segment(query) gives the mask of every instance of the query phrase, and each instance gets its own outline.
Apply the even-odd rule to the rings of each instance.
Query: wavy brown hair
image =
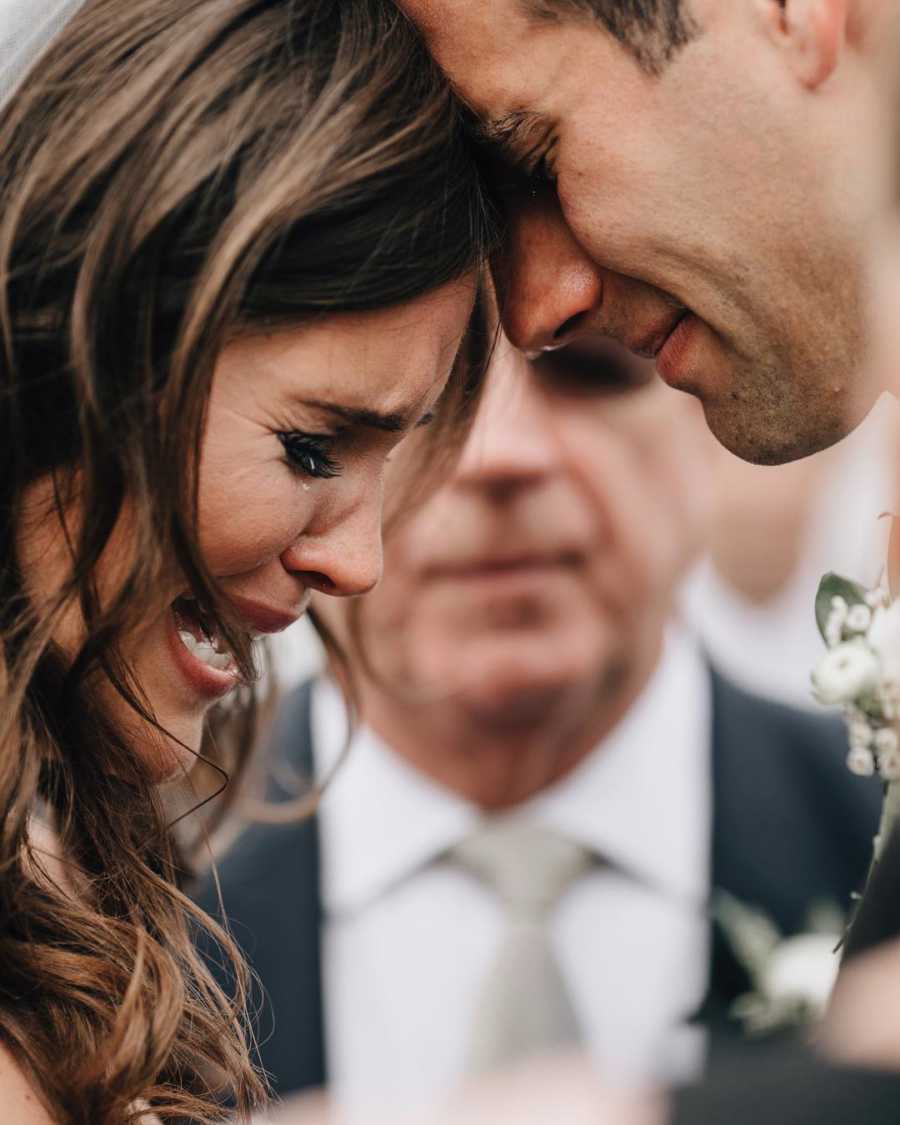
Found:
[[[55,1119],[82,1125],[117,1125],[140,1116],[140,1099],[164,1119],[219,1120],[229,1099],[245,1114],[265,1091],[250,1062],[242,1010],[243,986],[226,998],[194,952],[192,929],[213,927],[179,890],[186,865],[143,757],[104,712],[92,685],[103,676],[151,723],[153,711],[117,654],[119,639],[137,627],[174,561],[231,646],[249,686],[255,675],[250,647],[198,553],[195,533],[198,455],[214,366],[223,346],[238,333],[303,323],[313,316],[396,305],[468,273],[481,259],[491,230],[488,212],[454,101],[412,27],[386,0],[89,0],[30,71],[0,117],[0,910],[0,1035]],[[73,500],[82,514],[68,539],[70,574],[58,594],[38,605],[16,558],[25,497],[35,482],[49,482],[61,526]],[[248,754],[255,692],[247,686],[237,738],[210,740],[203,754],[234,775]],[[112,596],[97,594],[96,567],[126,511],[130,528],[122,579]],[[459,363],[439,409],[437,443],[457,430],[472,388],[471,370]],[[40,808],[46,809],[71,877],[60,879],[39,850],[31,827]],[[74,657],[63,659],[53,640],[74,605],[85,620],[87,639]],[[218,946],[234,956],[229,936],[217,931]]]

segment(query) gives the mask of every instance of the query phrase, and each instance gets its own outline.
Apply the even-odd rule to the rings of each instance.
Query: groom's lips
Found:
[[[643,358],[655,360],[666,345],[674,332],[687,313],[686,309],[680,307],[669,310],[668,314],[663,321],[659,321],[654,325],[640,334],[623,339],[624,346],[634,354]]]
[[[659,374],[666,383],[672,386],[678,386],[683,383],[688,373],[688,362],[691,345],[699,321],[690,311],[684,310],[678,318],[671,331],[656,355],[656,367]]]
[[[683,307],[669,308],[665,319],[640,333],[622,334],[610,331],[605,338],[614,340],[618,345],[636,356],[654,361],[658,374],[670,385],[677,386],[682,383],[688,374],[688,351],[700,320],[688,309]],[[571,344],[559,345],[565,351],[576,352],[584,346],[584,338]],[[529,354],[529,358],[543,359],[545,353],[556,352],[559,348],[546,348],[533,355]],[[602,334],[594,339],[604,339]]]

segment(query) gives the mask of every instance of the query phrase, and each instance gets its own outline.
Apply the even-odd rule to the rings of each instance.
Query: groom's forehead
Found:
[[[400,6],[418,26],[441,63],[449,71],[463,72],[479,60],[486,66],[494,66],[504,57],[510,57],[525,50],[532,22],[525,13],[523,0],[433,0],[399,0]]]
[[[506,131],[493,128],[498,123],[507,124],[510,117],[540,113],[549,92],[556,88],[573,47],[562,33],[569,23],[563,25],[534,16],[533,0],[400,0],[401,6],[420,28],[433,54],[452,82],[457,92],[479,118],[485,120],[490,134]]]
[[[545,61],[562,43],[567,33],[598,34],[600,30],[595,20],[586,19],[584,12],[577,14],[577,2],[571,8],[568,0],[397,0],[398,4],[419,28],[439,62],[451,76],[465,76],[466,72],[479,68],[482,74],[495,68],[515,64],[526,67],[538,60]]]

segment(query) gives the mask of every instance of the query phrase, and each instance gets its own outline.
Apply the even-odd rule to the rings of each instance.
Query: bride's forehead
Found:
[[[418,421],[416,414],[436,382],[441,382],[451,370],[471,307],[471,293],[461,286],[440,300],[434,296],[391,309],[331,316],[304,326],[232,341],[219,358],[213,390],[214,397],[286,395],[299,400],[335,402],[337,395],[348,410],[375,411],[383,417],[396,420],[398,429]]]

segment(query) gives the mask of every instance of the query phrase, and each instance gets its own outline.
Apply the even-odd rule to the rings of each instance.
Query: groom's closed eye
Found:
[[[529,177],[538,175],[543,177],[552,171],[552,159],[557,143],[557,124],[545,115],[525,110],[516,110],[499,117],[485,120],[473,120],[472,129],[477,141],[486,148],[492,160],[506,166],[507,170]]]
[[[653,363],[634,356],[615,342],[601,339],[580,341],[558,350],[540,353],[530,360],[530,366],[541,384],[548,392],[573,396],[603,396],[629,394],[648,386],[654,381]]]

